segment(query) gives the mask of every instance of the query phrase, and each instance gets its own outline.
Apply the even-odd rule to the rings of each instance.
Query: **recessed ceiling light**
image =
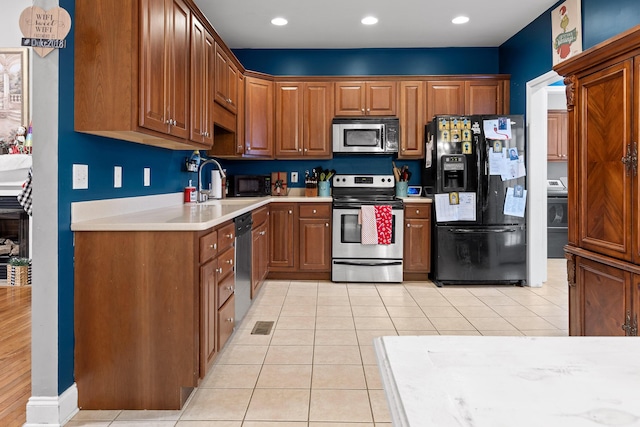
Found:
[[[377,23],[378,21],[379,20],[375,17],[371,16],[367,16],[361,20],[361,23],[365,25],[373,25]]]
[[[272,24],[278,26],[282,26],[287,25],[288,22],[287,19],[280,17],[275,17],[277,18],[273,18],[271,21]]]
[[[457,24],[463,24],[468,22],[469,20],[469,18],[465,16],[459,16],[452,19],[452,23]]]

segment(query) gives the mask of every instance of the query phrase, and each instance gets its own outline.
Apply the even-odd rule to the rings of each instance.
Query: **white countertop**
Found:
[[[175,194],[103,200],[72,203],[71,231],[196,231],[205,230],[269,203],[288,202],[332,202],[332,197],[280,196],[275,197],[231,198],[212,200],[202,203],[181,203],[182,193]]]
[[[391,336],[374,339],[374,343],[394,427],[454,427],[467,426],[471,427],[614,426],[640,426],[640,404],[638,400],[638,389],[640,385],[640,337],[482,337],[460,336]]]

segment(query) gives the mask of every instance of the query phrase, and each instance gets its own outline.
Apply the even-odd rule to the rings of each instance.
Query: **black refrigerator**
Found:
[[[422,178],[426,193],[434,198],[433,245],[433,279],[438,286],[445,284],[491,284],[512,283],[522,285],[526,283],[526,151],[524,117],[519,115],[474,115],[470,116],[436,116],[426,129],[426,155]]]

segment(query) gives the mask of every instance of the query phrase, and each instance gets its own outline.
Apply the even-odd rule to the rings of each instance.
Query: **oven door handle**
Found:
[[[339,265],[362,266],[369,266],[373,267],[378,266],[387,266],[402,265],[402,261],[385,261],[377,262],[379,261],[369,262],[346,261],[333,261],[334,265]]]

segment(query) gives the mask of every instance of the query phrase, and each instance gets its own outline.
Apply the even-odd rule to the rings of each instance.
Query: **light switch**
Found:
[[[144,184],[143,184],[145,187],[150,186],[150,182],[151,176],[150,177],[151,172],[150,168],[146,167],[145,169],[144,167]]]
[[[73,164],[72,170],[73,175],[72,184],[72,189],[89,189],[88,182],[88,165],[78,164]]]
[[[122,186],[122,167],[120,166],[114,166],[114,188],[121,188]]]

